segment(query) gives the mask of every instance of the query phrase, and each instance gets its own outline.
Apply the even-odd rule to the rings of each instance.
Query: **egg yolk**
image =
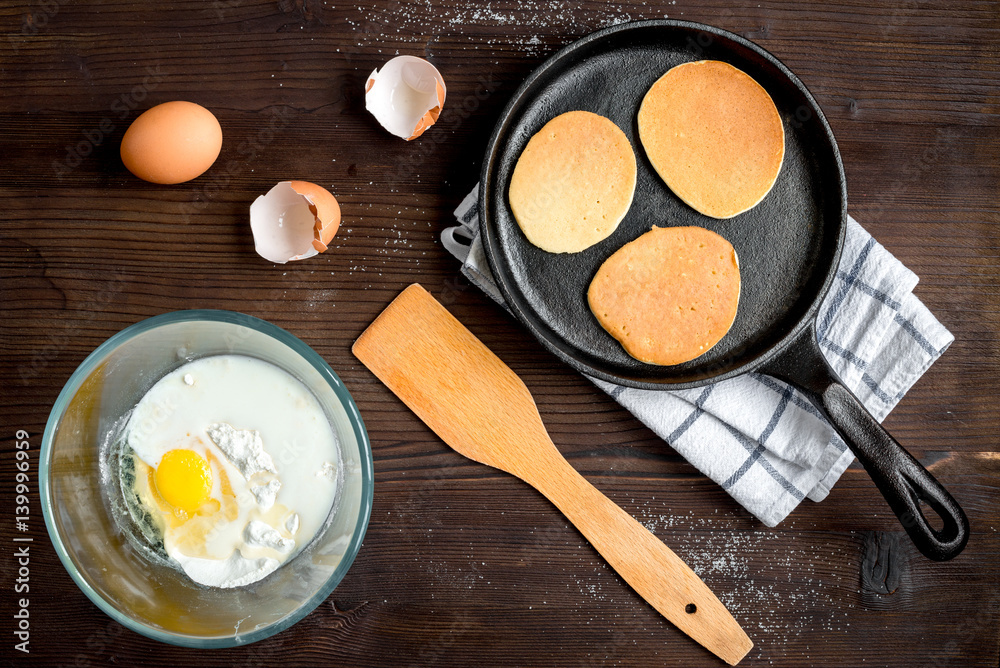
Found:
[[[155,487],[160,496],[173,507],[191,513],[197,510],[209,499],[212,487],[212,474],[210,466],[206,459],[194,451],[186,449],[175,449],[164,454],[155,472]]]

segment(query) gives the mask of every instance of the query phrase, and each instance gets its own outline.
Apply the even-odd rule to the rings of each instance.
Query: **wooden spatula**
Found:
[[[417,283],[406,288],[361,335],[353,346],[353,353],[410,408],[453,449],[472,460],[501,469],[522,479],[552,501],[608,562],[646,600],[678,628],[731,665],[738,663],[754,645],[717,597],[684,562],[650,532],[590,484],[560,454],[547,434],[531,394],[519,377]]]

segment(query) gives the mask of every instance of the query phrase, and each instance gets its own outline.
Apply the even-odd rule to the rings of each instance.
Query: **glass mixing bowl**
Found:
[[[369,521],[373,497],[373,457],[365,428],[356,406],[340,379],[316,352],[290,333],[257,318],[228,311],[192,310],[159,315],[129,327],[99,346],[75,371],[56,400],[45,429],[40,458],[40,492],[46,527],[63,565],[86,596],[117,622],[152,639],[189,647],[226,647],[250,643],[273,635],[293,625],[324,601],[342,580],[358,552]],[[241,354],[274,364],[305,384],[323,407],[340,443],[342,462],[342,479],[338,498],[323,528],[304,549],[265,579],[242,588],[222,589],[198,586],[179,571],[150,557],[118,519],[122,494],[118,484],[102,484],[102,466],[108,467],[109,447],[125,416],[158,379],[188,361],[217,354]]]

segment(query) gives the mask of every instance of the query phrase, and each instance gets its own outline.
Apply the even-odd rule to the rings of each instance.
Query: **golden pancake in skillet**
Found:
[[[704,60],[675,66],[655,82],[644,97],[638,115],[638,127],[641,142],[654,168],[677,196],[698,212],[714,218],[730,218],[755,206],[767,195],[777,178],[784,157],[784,132],[780,116],[769,94],[749,75],[724,62]]]
[[[529,141],[516,163],[510,182],[508,198],[515,219],[529,241],[536,246],[552,253],[572,253],[581,251],[608,237],[618,226],[631,205],[636,183],[636,159],[628,138],[610,119],[587,111],[571,111],[557,116],[544,125]]]
[[[675,365],[694,359],[705,353],[723,338],[735,320],[740,292],[740,273],[735,249],[726,239],[708,229],[693,227],[656,227],[621,248],[607,259],[598,270],[588,289],[588,301],[591,310],[602,326],[622,344],[628,354],[643,362],[659,365]]]

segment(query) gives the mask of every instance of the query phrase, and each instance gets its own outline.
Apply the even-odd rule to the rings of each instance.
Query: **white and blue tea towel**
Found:
[[[700,388],[678,391],[653,391],[636,389],[591,379],[702,472],[722,486],[738,502],[768,526],[776,526],[805,498],[820,502],[854,459],[851,451],[805,397],[785,383],[755,372]],[[853,218],[849,218],[844,250],[836,278],[818,313],[818,334],[823,353],[842,379],[880,422],[954,339],[912,292],[918,277],[872,238]],[[504,303],[490,272],[479,236],[478,188],[467,196],[455,212],[459,224],[442,232],[442,244],[463,263],[462,273],[497,302]]]

